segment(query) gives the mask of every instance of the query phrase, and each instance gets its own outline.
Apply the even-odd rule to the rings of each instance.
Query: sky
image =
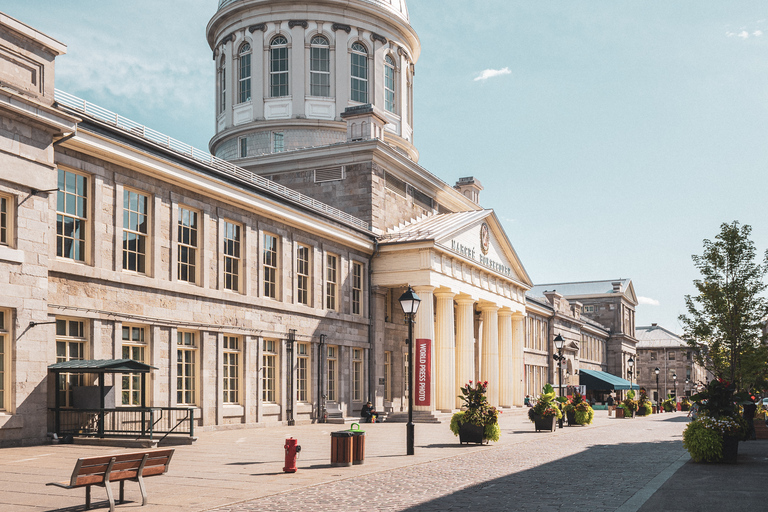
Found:
[[[768,39],[768,3],[736,0],[668,1],[577,0],[569,1],[461,0],[409,0],[410,20],[423,45],[415,75],[415,141],[422,165],[451,185],[463,176],[473,176],[482,182],[481,205],[494,210],[534,284],[631,278],[640,301],[635,325],[655,323],[682,334],[678,315],[685,313],[684,295],[696,293],[692,281],[699,277],[690,255],[703,253],[703,239],[714,239],[725,221],[752,225],[752,238],[760,256],[768,249]],[[56,87],[204,150],[214,132],[214,62],[205,38],[206,25],[217,8],[218,0],[165,0],[99,1],[0,0],[0,10],[66,44],[69,52],[56,60]]]

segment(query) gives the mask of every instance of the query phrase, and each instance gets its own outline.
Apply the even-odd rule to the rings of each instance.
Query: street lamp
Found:
[[[565,341],[559,333],[554,339],[554,345],[558,352],[555,356],[554,354],[552,358],[558,362],[558,373],[559,393],[560,398],[563,396],[562,383],[562,362],[565,358],[562,354],[563,347]],[[563,429],[563,421],[562,416],[559,420],[559,427]]]
[[[674,392],[675,400],[677,400],[677,394],[676,389],[677,383],[676,381],[677,377],[676,373],[673,373],[672,378],[673,378],[674,388]]]
[[[407,431],[407,455],[414,455],[414,439],[413,406],[413,329],[414,317],[419,307],[421,300],[409,285],[407,290],[399,299],[403,312],[406,316],[408,323],[408,339],[406,342],[408,345],[408,375],[409,401]]]
[[[660,370],[657,366],[654,370],[654,371],[656,375],[656,381],[657,401],[656,399],[657,404],[656,405],[657,409],[657,413],[661,412],[659,408],[660,399],[659,388],[659,376]]]
[[[635,362],[631,355],[627,361],[628,371],[629,372],[627,372],[630,378],[630,390],[634,389],[633,388],[632,381],[633,383],[633,367]]]
[[[690,381],[689,377],[686,377],[685,382],[685,384],[684,395],[687,396],[688,389],[687,389],[689,385]]]

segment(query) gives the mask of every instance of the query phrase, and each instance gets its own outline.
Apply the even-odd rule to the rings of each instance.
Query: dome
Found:
[[[406,21],[409,21],[408,8],[407,10],[406,0],[335,0],[340,3],[349,3],[358,2],[376,5],[398,16]],[[219,0],[219,4],[218,8],[219,10],[228,5],[238,2],[242,2],[246,0]]]

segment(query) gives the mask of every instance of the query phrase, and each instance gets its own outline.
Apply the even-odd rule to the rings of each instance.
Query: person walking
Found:
[[[754,401],[754,397],[750,397],[750,401],[744,405],[743,410],[743,416],[746,421],[748,425],[748,437],[752,440],[756,440],[756,432],[754,428],[754,418],[756,413],[757,407]]]
[[[609,394],[607,401],[608,412],[608,416],[611,417],[612,416],[615,409],[615,401],[612,394]]]

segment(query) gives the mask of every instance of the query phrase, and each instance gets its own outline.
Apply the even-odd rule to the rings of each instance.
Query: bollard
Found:
[[[298,441],[293,438],[288,438],[285,442],[284,449],[285,447],[285,464],[283,471],[287,473],[295,473],[297,470],[296,462],[298,454],[301,450],[301,446],[298,445]]]

